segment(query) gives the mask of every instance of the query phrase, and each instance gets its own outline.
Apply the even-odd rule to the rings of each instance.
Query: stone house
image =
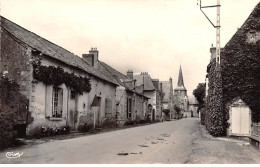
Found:
[[[149,98],[142,94],[138,92],[137,91],[135,85],[135,81],[133,78],[133,71],[129,70],[126,75],[123,74],[102,61],[97,60],[98,64],[97,68],[111,78],[111,80],[114,80],[118,85],[116,89],[116,104],[115,108],[116,114],[116,120],[119,126],[123,126],[123,125],[131,122],[134,121],[138,124],[141,120],[145,120],[146,118],[148,106],[148,100]],[[84,56],[83,54],[83,58],[85,57],[86,59],[86,55]]]
[[[189,100],[188,111],[193,113],[194,118],[195,117],[199,117],[199,115],[197,111],[198,111],[199,105],[199,104],[195,96],[193,95],[191,96],[189,96]]]
[[[20,114],[23,119],[19,120],[18,124],[23,127],[22,131],[28,135],[32,135],[39,132],[41,127],[56,127],[69,126],[73,129],[77,128],[79,124],[95,124],[101,127],[108,113],[115,115],[115,104],[116,90],[118,83],[111,79],[110,76],[103,73],[98,69],[91,66],[97,66],[95,61],[90,65],[85,60],[39,36],[27,30],[3,17],[0,17],[1,21],[0,37],[1,41],[0,46],[0,72],[6,76],[18,82],[21,89],[21,93],[25,95],[28,100],[26,106],[27,110]],[[77,89],[72,88],[63,83],[59,83],[59,85],[54,85],[55,80],[48,83],[48,78],[54,73],[45,74],[46,83],[35,79],[36,70],[33,64],[36,62],[40,63],[42,69],[53,69],[54,71],[58,69],[61,71],[60,76],[56,72],[57,80],[64,79],[63,72],[68,76],[81,79],[84,78],[89,81],[90,91],[83,91],[80,93],[76,91]],[[98,56],[98,50],[91,50],[93,57]],[[66,80],[69,84],[73,81]]]
[[[162,107],[161,98],[160,85],[159,80],[153,80],[150,75],[146,72],[143,72],[139,75],[134,75],[133,78],[137,81],[135,82],[136,90],[140,93],[145,95],[143,96],[149,97],[148,104],[148,106],[151,106],[151,112],[149,109],[149,115],[151,116],[151,120],[154,121],[162,121]]]
[[[160,82],[162,86],[162,90],[161,88],[162,94],[162,99],[163,115],[163,119],[166,120],[174,118],[174,100],[173,91],[172,78],[170,78],[169,81],[162,81]],[[167,115],[165,115],[165,112],[169,112],[169,114]]]
[[[221,57],[220,66],[216,65],[214,53],[214,48],[211,48],[211,54],[213,54],[211,61],[207,68],[208,76],[207,86],[206,95],[207,93],[206,102],[205,124],[210,133],[216,136],[224,135],[233,136],[237,136],[246,138],[259,146],[260,134],[259,122],[260,122],[260,100],[260,59],[259,55],[260,43],[260,24],[259,20],[260,16],[260,4],[259,2],[255,8],[241,27],[237,31],[225,46],[221,53]]]

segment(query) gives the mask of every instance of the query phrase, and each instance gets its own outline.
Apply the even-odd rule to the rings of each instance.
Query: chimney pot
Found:
[[[133,79],[133,71],[132,70],[128,70],[127,73],[127,77],[131,79]]]

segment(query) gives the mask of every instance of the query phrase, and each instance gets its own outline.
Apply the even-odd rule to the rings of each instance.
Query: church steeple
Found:
[[[185,87],[184,84],[182,70],[181,65],[179,71],[178,84],[177,83],[178,87],[183,87],[181,86]]]

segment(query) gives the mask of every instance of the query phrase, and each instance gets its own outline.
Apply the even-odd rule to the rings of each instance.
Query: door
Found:
[[[245,135],[249,135],[250,133],[250,117],[249,109],[248,107],[240,106],[235,106],[237,107],[232,107],[232,134]]]
[[[97,97],[98,103],[99,104],[96,108],[97,116],[97,126],[100,127],[101,127],[101,97]]]
[[[155,109],[153,109],[152,112],[152,121],[155,121]]]
[[[249,118],[249,108],[247,107],[242,107],[240,108],[241,118],[241,134],[248,135],[249,135],[249,130],[250,132],[249,125],[250,127]]]
[[[70,128],[71,126],[72,130],[75,130],[75,122],[76,116],[75,118],[76,114],[76,95],[74,91],[72,91],[71,90],[70,95],[69,99],[70,97],[69,104],[69,123],[68,121]]]

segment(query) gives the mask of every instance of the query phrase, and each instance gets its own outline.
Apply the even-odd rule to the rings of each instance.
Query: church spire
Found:
[[[180,67],[178,81],[178,85],[177,83],[178,87],[182,87],[183,86],[184,88],[184,84],[182,70],[181,65]]]

